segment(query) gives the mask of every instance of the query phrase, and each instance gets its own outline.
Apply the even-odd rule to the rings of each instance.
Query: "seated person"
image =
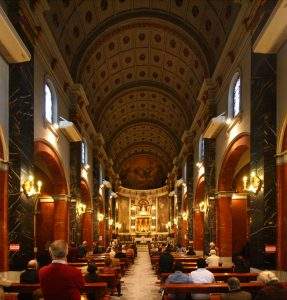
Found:
[[[174,273],[170,274],[166,280],[166,283],[189,283],[190,281],[190,279],[188,275],[183,273],[183,267],[181,262],[176,262],[174,266]],[[168,296],[170,299],[183,300],[187,297],[186,296],[185,294],[177,294],[179,295],[173,294],[169,294]]]
[[[250,267],[248,262],[241,256],[236,256],[234,259],[233,264],[234,262],[234,272],[239,273],[249,273],[250,271]]]
[[[87,272],[84,277],[85,282],[91,283],[93,282],[97,282],[101,281],[98,276],[96,272],[97,272],[97,268],[95,264],[93,263],[89,263],[87,268]],[[88,300],[93,300],[97,299],[97,298],[94,292],[89,292],[87,296]]]
[[[251,294],[249,292],[243,291],[241,290],[240,286],[240,282],[237,277],[232,277],[227,280],[227,281],[229,292],[221,295],[221,299],[224,300],[251,300],[252,298]]]
[[[123,254],[122,249],[123,248],[119,247],[116,249],[116,253],[114,257],[115,258],[120,258],[118,259],[122,258],[126,258],[126,253],[124,253]]]
[[[260,272],[257,278],[258,281],[262,282],[265,286],[260,290],[258,292],[255,298],[255,300],[286,300],[287,298],[287,288],[282,285],[279,281],[279,280],[273,272],[269,271],[262,271],[264,272]]]
[[[126,256],[133,259],[134,257],[134,250],[130,247],[128,247],[126,251]]]
[[[78,251],[79,258],[82,258],[86,256],[88,249],[87,250],[88,246],[88,245],[87,241],[83,241],[81,245],[79,246]]]
[[[172,272],[173,265],[174,261],[174,259],[170,252],[171,250],[170,246],[168,245],[163,253],[161,253],[159,261],[159,273],[168,273]]]
[[[34,284],[39,282],[38,271],[38,265],[36,260],[30,260],[27,265],[27,267],[20,275],[20,283]],[[20,300],[32,300],[33,298],[33,293],[19,293],[18,298]]]
[[[186,250],[186,248],[180,244],[178,244],[177,248],[177,252],[180,253],[184,253]]]
[[[198,269],[190,273],[190,281],[193,283],[211,283],[215,281],[214,275],[208,270],[206,268],[206,261],[203,259],[205,258],[199,258],[197,261],[197,265]],[[209,299],[209,294],[192,294],[192,299],[200,300],[204,300]]]
[[[209,268],[210,267],[217,267],[219,266],[219,262],[220,260],[219,256],[216,255],[216,250],[212,249],[210,252],[210,256],[208,258],[207,256],[206,262]]]
[[[192,256],[196,255],[195,250],[194,252],[193,246],[189,246],[188,248],[188,252],[187,250],[186,255]]]
[[[112,261],[109,257],[105,259],[105,265],[101,270],[101,274],[113,274],[117,275],[117,270],[113,267],[112,266]],[[122,295],[121,294],[121,283],[120,278],[118,275],[115,282],[115,285],[117,289],[118,296]]]

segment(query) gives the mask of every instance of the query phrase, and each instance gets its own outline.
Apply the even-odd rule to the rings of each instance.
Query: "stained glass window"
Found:
[[[240,109],[241,95],[241,81],[240,76],[238,76],[234,84],[232,94],[232,116],[235,117],[240,113]]]
[[[49,86],[47,85],[49,84],[45,84],[45,118],[48,122],[52,124],[53,122],[53,103],[52,94]]]

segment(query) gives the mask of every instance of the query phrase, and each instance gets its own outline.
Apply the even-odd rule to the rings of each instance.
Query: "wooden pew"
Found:
[[[209,267],[205,268],[213,273],[226,273],[230,272],[229,273],[233,272],[233,267],[210,267],[208,268]],[[196,267],[183,266],[184,272],[185,273],[189,273],[196,270],[198,268]]]
[[[115,273],[105,274],[101,274],[101,273],[98,275],[100,279],[101,280],[107,283],[107,286],[111,293],[111,295],[113,295],[115,290],[116,290],[118,285],[120,286],[121,285],[120,278],[117,272],[113,272]]]
[[[161,286],[164,290],[163,300],[164,299],[168,299],[167,296],[169,294],[179,294],[202,293],[206,294],[217,293],[225,293],[229,291],[226,283],[218,283],[198,284],[191,283],[189,284],[165,284]],[[262,288],[263,284],[259,282],[255,281],[257,282],[243,283],[241,285],[241,289],[247,291],[252,292],[253,294],[257,292],[258,290]]]
[[[4,293],[4,300],[17,300],[18,298],[18,293]]]
[[[9,294],[10,292],[17,293],[32,293],[35,291],[40,289],[40,284],[30,284],[12,283],[11,285],[4,288],[7,293]],[[83,293],[93,292],[98,295],[99,295],[99,299],[103,299],[107,291],[107,286],[108,286],[107,282],[96,282],[94,283],[85,283],[85,284],[84,288],[80,291]]]
[[[237,277],[242,283],[245,282],[256,281],[258,274],[259,273],[213,273],[214,276],[216,281],[222,281],[226,282],[228,278],[233,277]],[[171,273],[162,273],[161,272],[160,277],[163,283]]]

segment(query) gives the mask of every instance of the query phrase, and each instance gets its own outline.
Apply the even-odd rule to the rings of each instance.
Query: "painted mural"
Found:
[[[143,190],[149,189],[158,188],[163,186],[166,178],[166,174],[163,167],[161,162],[153,157],[144,155],[140,156],[133,157],[125,161],[121,169],[120,176],[123,186],[129,188]]]
[[[169,200],[167,196],[163,196],[158,198],[158,205],[157,212],[158,220],[157,231],[160,232],[167,232],[166,224],[169,222],[169,204],[168,206]]]
[[[119,215],[118,213],[119,218],[118,222],[121,223],[121,228],[120,232],[125,233],[129,233],[129,198],[124,197],[120,197],[118,201],[118,203]]]

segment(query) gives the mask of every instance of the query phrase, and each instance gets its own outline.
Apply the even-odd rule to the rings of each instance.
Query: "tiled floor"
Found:
[[[161,300],[161,295],[159,292],[159,287],[156,283],[158,280],[151,266],[149,255],[146,248],[141,247],[138,252],[138,255],[136,259],[134,264],[123,278],[122,290],[123,296],[121,297],[114,296],[112,299],[130,300]]]

